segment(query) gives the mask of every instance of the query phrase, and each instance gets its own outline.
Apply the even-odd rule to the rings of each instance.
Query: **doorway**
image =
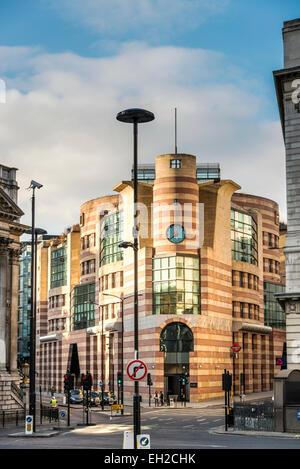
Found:
[[[165,352],[164,361],[164,393],[165,397],[169,402],[169,396],[177,396],[177,400],[184,401],[189,401],[189,352],[193,350],[194,343],[193,340],[193,334],[190,328],[183,323],[178,322],[170,324],[163,329],[160,339],[160,351]],[[181,378],[185,378],[187,384],[183,386],[181,384]]]

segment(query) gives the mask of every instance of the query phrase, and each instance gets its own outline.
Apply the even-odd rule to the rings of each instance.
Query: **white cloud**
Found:
[[[103,34],[107,37],[112,37],[126,33],[132,35],[138,32],[142,32],[145,38],[151,36],[155,40],[155,35],[158,31],[161,37],[174,33],[185,32],[196,28],[211,15],[215,15],[223,11],[231,0],[84,0],[62,0],[58,3],[57,0],[40,0],[45,4],[54,9],[65,19],[87,27],[98,33]]]
[[[58,234],[68,226],[78,222],[81,203],[99,196],[112,193],[112,189],[120,180],[129,179],[132,162],[132,127],[116,121],[117,112],[127,108],[140,107],[153,111],[156,117],[155,121],[139,126],[139,162],[152,163],[157,155],[174,151],[174,107],[178,108],[178,151],[195,154],[201,162],[220,162],[223,177],[235,180],[245,191],[274,199],[281,203],[282,214],[285,212],[284,151],[279,122],[259,121],[265,102],[250,92],[244,79],[234,82],[227,59],[221,54],[211,51],[170,47],[150,47],[145,44],[127,44],[117,55],[105,58],[84,58],[74,54],[48,54],[35,50],[18,51],[11,48],[13,57],[20,53],[26,56],[26,73],[18,75],[21,68],[18,60],[9,64],[9,69],[2,68],[0,76],[7,79],[7,104],[0,104],[0,163],[19,168],[18,179],[20,187],[19,203],[25,213],[22,222],[30,224],[30,192],[26,190],[32,178],[45,185],[37,194],[37,225]],[[0,47],[0,63],[4,63],[1,57],[8,52]]]

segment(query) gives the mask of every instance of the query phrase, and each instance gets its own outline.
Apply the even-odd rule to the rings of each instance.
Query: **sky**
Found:
[[[239,184],[244,192],[270,198],[279,202],[281,219],[286,221],[285,154],[272,72],[283,67],[282,25],[284,21],[300,17],[300,4],[295,0],[150,0],[0,0],[0,84],[5,84],[5,100],[0,100],[0,164],[18,168],[19,204],[24,213],[21,222],[31,225],[31,191],[27,189],[32,179],[44,185],[36,194],[36,225],[45,229],[51,234],[60,234],[68,227],[79,222],[80,205],[88,200],[113,193],[113,187],[121,181],[129,179],[132,162],[132,128],[116,120],[117,113],[128,108],[143,108],[154,112],[155,120],[139,126],[139,163],[154,163],[156,155],[174,152],[174,109],[177,108],[178,132],[178,152],[196,154],[197,162],[220,163],[222,179],[230,179]]]

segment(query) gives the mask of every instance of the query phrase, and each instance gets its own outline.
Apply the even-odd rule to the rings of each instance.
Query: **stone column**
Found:
[[[19,277],[19,258],[20,252],[16,249],[13,250],[10,250],[9,258],[10,270],[9,268],[10,274],[10,332],[9,347],[10,351],[9,356],[9,368],[11,373],[17,373],[17,352],[18,344],[17,340],[18,334],[18,299]]]
[[[7,345],[6,326],[7,302],[7,298],[6,294],[7,290],[7,251],[4,249],[0,249],[0,375],[2,371],[6,371],[7,367],[7,362],[6,364],[7,356],[6,349]]]
[[[244,352],[244,358],[245,380],[245,389],[246,393],[250,393],[253,392],[253,371],[252,362],[253,358],[252,353],[252,335],[251,333],[247,333],[246,335],[245,333]]]
[[[261,372],[262,364],[262,351],[261,336],[257,334],[257,335],[254,336],[253,343],[253,355],[254,367],[253,372],[254,370],[254,380],[253,391],[256,392],[261,392],[262,390]]]

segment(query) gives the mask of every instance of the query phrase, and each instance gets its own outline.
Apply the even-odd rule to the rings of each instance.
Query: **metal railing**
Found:
[[[4,410],[0,411],[1,424],[3,428],[7,426],[9,424],[17,426],[21,423],[23,426],[25,419],[25,411],[23,410]]]
[[[23,398],[24,394],[22,390],[13,382],[11,384],[11,389],[13,394],[15,394],[20,401],[23,402]]]
[[[272,401],[265,401],[262,403],[234,403],[233,412],[234,428],[238,430],[257,431],[273,431],[274,411],[274,406]]]
[[[40,420],[42,424],[43,418],[48,418],[50,423],[52,420],[59,421],[59,411],[58,407],[56,407],[54,408],[49,406],[41,405],[40,410]]]

